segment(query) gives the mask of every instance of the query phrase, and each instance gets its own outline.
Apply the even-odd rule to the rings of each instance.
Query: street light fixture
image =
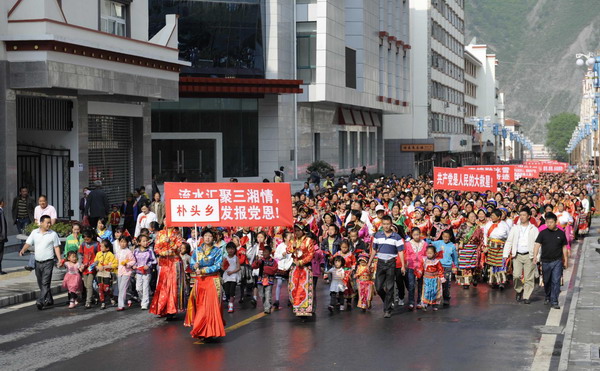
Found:
[[[585,99],[594,99],[595,108],[594,112],[594,116],[591,121],[584,120],[589,122],[581,127],[577,127],[573,133],[569,146],[569,154],[572,153],[583,139],[592,135],[592,141],[594,144],[590,150],[594,160],[594,166],[599,177],[600,177],[600,165],[598,159],[597,152],[600,147],[600,135],[597,130],[599,104],[600,74],[600,58],[593,52],[587,53],[578,53],[575,55],[576,59],[576,64],[581,67],[587,64],[588,70],[585,79],[589,78],[593,79],[592,85],[593,93],[587,93],[582,97]]]
[[[483,165],[483,153],[482,134],[484,130],[484,127],[487,126],[486,123],[489,123],[491,120],[490,116],[481,117],[477,117],[473,116],[474,117],[469,118],[469,121],[474,123],[476,126],[476,130],[480,135],[479,134],[480,154],[480,165]]]

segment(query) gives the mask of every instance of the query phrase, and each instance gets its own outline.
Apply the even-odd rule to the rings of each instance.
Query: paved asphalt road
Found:
[[[450,307],[436,312],[408,312],[404,309],[396,311],[391,319],[382,319],[381,302],[376,296],[372,312],[362,313],[359,309],[330,315],[324,305],[319,305],[316,320],[302,323],[286,308],[262,318],[261,310],[248,307],[226,315],[227,326],[248,323],[229,332],[227,337],[216,343],[196,344],[180,321],[167,322],[135,307],[124,312],[116,312],[114,308],[85,310],[81,308],[70,310],[64,306],[38,311],[32,304],[13,311],[0,310],[0,370],[25,370],[43,367],[48,370],[97,369],[161,370],[200,367],[204,370],[265,368],[356,369],[375,367],[382,369],[417,368],[424,370],[482,369],[524,369],[530,367],[540,334],[536,327],[544,325],[549,309],[543,305],[542,288],[536,288],[531,306],[515,303],[513,290],[497,291],[484,284],[465,291],[454,285]],[[320,303],[325,303],[328,298],[327,286],[319,285]],[[56,301],[63,304],[65,298]],[[253,317],[258,319],[242,322]]]

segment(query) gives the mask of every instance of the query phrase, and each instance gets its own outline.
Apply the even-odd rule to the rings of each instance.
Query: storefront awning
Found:
[[[223,78],[192,77],[186,76],[181,76],[179,87],[180,96],[191,97],[222,96],[263,96],[266,94],[298,94],[304,91],[300,87],[302,80],[261,79]]]

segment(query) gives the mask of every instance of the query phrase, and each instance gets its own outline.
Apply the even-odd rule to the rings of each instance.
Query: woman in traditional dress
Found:
[[[509,228],[505,221],[501,221],[502,212],[496,209],[491,214],[491,221],[484,227],[484,240],[485,246],[483,250],[487,255],[486,262],[489,267],[489,282],[492,288],[499,288],[503,290],[507,280],[506,269],[506,263],[503,257],[503,253],[504,245],[509,233]]]
[[[221,287],[221,281],[219,273],[222,264],[223,258],[220,248],[214,245],[214,232],[208,229],[203,232],[203,244],[196,249],[192,255],[190,263],[196,273],[196,280],[189,299],[187,311],[184,326],[193,327],[190,333],[193,338],[205,339],[225,336],[224,321],[222,316],[221,299],[222,294]]]
[[[421,207],[416,207],[414,213],[413,212],[414,217],[410,220],[408,230],[412,232],[412,229],[417,228],[421,231],[422,238],[427,238],[431,230],[432,226],[430,219],[425,216],[426,215],[425,210]]]
[[[159,274],[156,288],[151,305],[149,309],[150,313],[171,319],[179,312],[184,310],[184,292],[185,274],[179,252],[181,246],[184,241],[180,234],[179,228],[167,228],[158,232],[155,241],[154,251],[159,261]]]
[[[295,239],[287,248],[287,253],[292,254],[293,260],[293,264],[290,271],[289,280],[289,295],[293,308],[294,314],[299,317],[307,317],[313,315],[313,297],[314,299],[311,262],[314,254],[314,241],[306,235],[307,226],[300,224],[294,225]]]
[[[464,289],[468,289],[470,284],[477,285],[473,278],[474,272],[477,267],[479,251],[483,242],[483,230],[476,224],[477,216],[473,211],[468,214],[467,221],[458,229],[457,239],[459,243],[458,253],[459,267],[459,275],[457,275],[457,280],[458,284],[463,286]]]
[[[456,236],[461,225],[465,223],[465,218],[461,214],[459,208],[459,207],[455,202],[451,207],[449,213],[449,222],[453,232],[454,236]]]

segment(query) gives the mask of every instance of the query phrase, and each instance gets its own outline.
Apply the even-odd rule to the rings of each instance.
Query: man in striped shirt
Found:
[[[403,274],[405,273],[404,248],[403,238],[397,233],[393,232],[392,227],[392,219],[388,214],[382,217],[382,231],[377,232],[374,236],[373,244],[368,265],[371,266],[373,259],[378,257],[377,265],[375,285],[378,294],[382,299],[384,306],[384,318],[391,318],[391,313],[394,294],[393,294],[395,279],[396,259],[401,259],[401,269]]]

